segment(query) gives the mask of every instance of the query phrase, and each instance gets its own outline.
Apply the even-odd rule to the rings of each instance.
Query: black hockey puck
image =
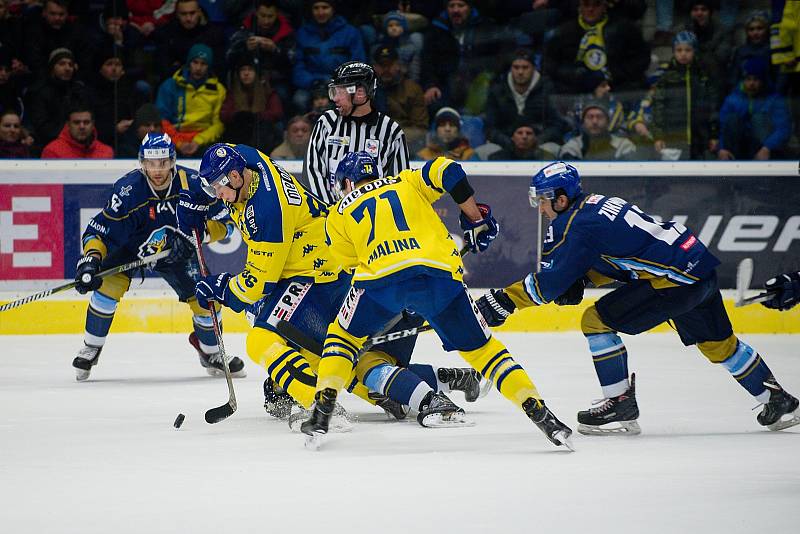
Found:
[[[173,425],[175,429],[179,429],[183,423],[185,418],[185,414],[179,413],[176,418]]]

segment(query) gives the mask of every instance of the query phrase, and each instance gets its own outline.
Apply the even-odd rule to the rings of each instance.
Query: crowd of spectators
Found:
[[[139,142],[149,130],[170,133],[182,157],[199,157],[206,145],[219,141],[250,144],[280,159],[302,159],[316,118],[332,106],[327,94],[329,76],[340,63],[353,59],[372,63],[379,81],[374,106],[394,118],[404,129],[413,155],[423,159],[442,155],[461,160],[707,160],[794,159],[798,157],[800,2],[705,0],[367,0],[354,2],[331,0],[0,0],[0,158],[135,158]],[[645,31],[647,11],[653,9],[654,31]]]

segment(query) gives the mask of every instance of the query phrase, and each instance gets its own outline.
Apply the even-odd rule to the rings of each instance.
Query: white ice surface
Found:
[[[693,349],[683,347],[675,335],[649,334],[627,339],[631,369],[637,372],[642,435],[635,437],[574,437],[575,454],[554,449],[527,419],[496,392],[470,406],[457,394],[452,395],[477,421],[476,427],[460,429],[423,429],[413,421],[389,423],[379,411],[348,395],[343,404],[362,419],[351,434],[330,435],[320,452],[305,451],[301,435],[289,433],[287,425],[264,415],[261,388],[264,372],[246,360],[250,376],[235,382],[240,408],[230,419],[212,426],[203,422],[204,411],[228,400],[224,380],[207,377],[183,335],[112,335],[88,383],[76,383],[70,363],[81,343],[81,336],[1,337],[0,380],[0,533],[294,533],[449,533],[618,532],[655,533],[800,532],[800,430],[771,433],[756,424],[754,402],[722,368],[712,366]],[[575,427],[575,414],[601,395],[583,339],[578,333],[557,334],[499,334],[530,373],[548,403],[561,418]],[[796,395],[800,388],[800,336],[743,336],[762,353],[781,383]],[[433,336],[423,335],[414,358],[447,366],[461,362],[456,354],[444,354]],[[227,335],[228,352],[244,355],[244,335]],[[179,411],[187,416],[178,432],[171,426]]]

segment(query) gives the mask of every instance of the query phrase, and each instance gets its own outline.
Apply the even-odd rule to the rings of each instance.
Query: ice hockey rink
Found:
[[[183,335],[112,334],[89,382],[76,383],[70,361],[83,340],[81,335],[2,336],[4,356],[0,361],[0,404],[6,412],[0,423],[0,527],[6,533],[55,533],[386,532],[506,532],[795,532],[800,518],[800,429],[771,433],[756,424],[754,402],[727,374],[668,333],[627,337],[631,369],[636,371],[642,435],[633,437],[574,437],[575,454],[554,448],[525,416],[496,392],[468,406],[460,394],[452,395],[478,423],[472,428],[424,429],[413,420],[390,422],[382,413],[348,394],[342,404],[360,419],[350,434],[331,434],[319,452],[305,450],[302,435],[290,432],[286,423],[268,417],[261,406],[264,372],[247,361],[249,376],[235,382],[240,409],[230,418],[213,426],[204,422],[204,411],[227,402],[225,379],[207,377]],[[529,371],[551,408],[574,428],[576,412],[601,395],[581,334],[573,332],[558,334],[498,334]],[[778,378],[795,396],[800,390],[800,335],[744,335],[766,358]],[[421,335],[414,359],[444,365],[459,365],[458,355],[444,353],[433,334]],[[225,335],[229,353],[244,355],[244,334]],[[179,411],[187,415],[181,430],[175,430],[172,423]]]

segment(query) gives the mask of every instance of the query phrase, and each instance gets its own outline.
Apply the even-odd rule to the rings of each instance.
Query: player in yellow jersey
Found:
[[[200,305],[207,307],[209,301],[216,301],[238,312],[247,311],[254,327],[247,336],[247,352],[251,359],[266,369],[270,378],[265,383],[266,404],[280,401],[279,392],[285,392],[305,408],[311,407],[315,393],[317,356],[290,343],[276,331],[279,319],[286,321],[322,343],[328,323],[333,319],[350,286],[350,277],[330,255],[324,231],[324,217],[328,209],[301,186],[292,175],[256,149],[243,145],[216,144],[208,149],[201,160],[199,175],[207,194],[224,201],[248,248],[245,268],[237,274],[222,273],[206,277],[197,284],[195,291]],[[183,191],[178,210],[179,230],[188,234],[203,226],[204,199],[192,197],[188,191]],[[395,406],[389,405],[386,398],[370,399],[367,389],[350,377],[348,389],[398,416]],[[399,347],[379,346],[378,350],[409,357],[414,344]],[[286,415],[286,403],[281,407],[275,406],[272,415]],[[478,385],[474,378],[469,384],[473,390]],[[436,371],[424,365],[432,376]]]
[[[353,285],[335,320],[329,326],[319,367],[314,409],[311,418],[300,427],[308,436],[307,445],[318,446],[320,435],[328,432],[328,421],[339,391],[346,386],[367,336],[382,329],[404,309],[412,310],[427,319],[442,340],[446,350],[458,350],[464,359],[484,376],[492,379],[500,393],[521,408],[555,445],[570,445],[568,439],[572,431],[548,409],[526,372],[491,333],[462,281],[463,266],[460,254],[448,231],[431,205],[447,191],[461,209],[461,222],[467,244],[473,252],[485,251],[499,230],[488,206],[476,203],[465,173],[459,164],[445,158],[429,161],[419,170],[406,170],[394,177],[379,178],[372,158],[365,151],[346,154],[336,170],[335,181],[344,196],[331,209],[325,224],[333,258],[346,269],[354,269]]]

